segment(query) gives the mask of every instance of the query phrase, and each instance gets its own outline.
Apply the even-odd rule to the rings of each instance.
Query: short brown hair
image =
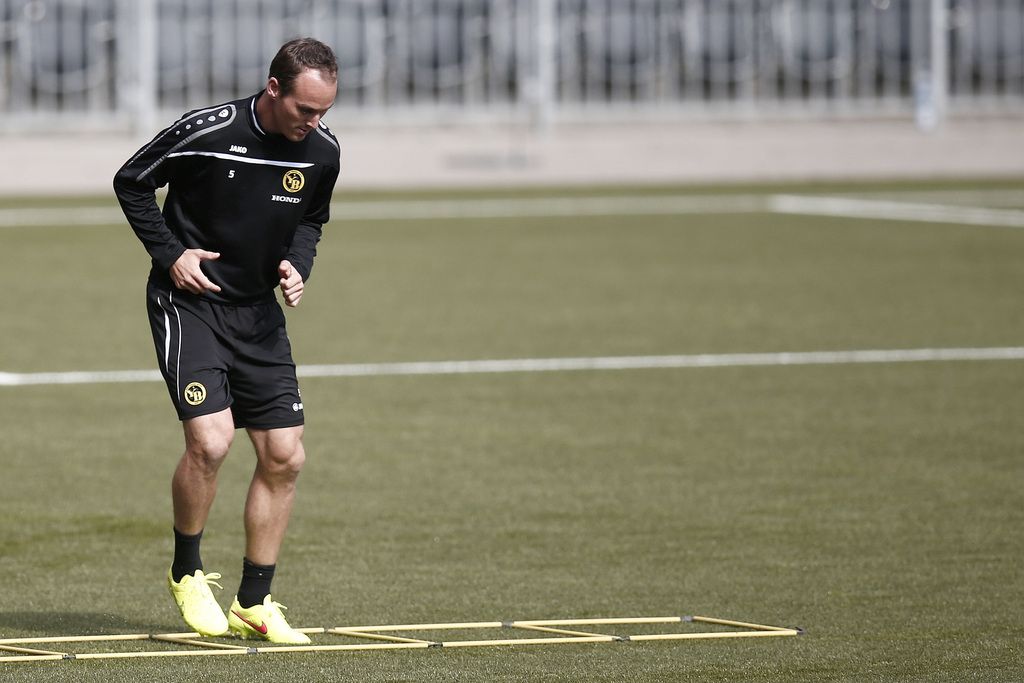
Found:
[[[309,37],[293,39],[281,46],[270,65],[268,78],[275,78],[279,83],[282,95],[289,93],[295,79],[303,70],[310,69],[319,71],[326,78],[336,81],[338,68],[335,54],[329,46],[318,40]]]

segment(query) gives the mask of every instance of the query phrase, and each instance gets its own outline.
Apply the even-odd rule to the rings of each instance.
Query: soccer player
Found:
[[[336,99],[338,66],[331,47],[307,37],[285,43],[272,60],[265,89],[253,96],[187,113],[138,151],[116,174],[113,187],[129,223],[153,260],[147,287],[148,312],[159,366],[184,431],[185,448],[172,479],[174,555],[168,574],[169,588],[186,623],[202,635],[232,634],[280,643],[305,644],[310,638],[290,627],[269,591],[294,500],[297,477],[305,459],[303,439],[304,413],[284,317],[274,293],[279,288],[286,306],[297,307],[304,294],[339,169],[340,146],[321,120]],[[257,458],[244,510],[245,548],[240,587],[226,617],[210,589],[222,575],[204,572],[199,544],[216,491],[218,470],[228,453],[237,428],[246,428]],[[162,212],[156,201],[155,189],[169,186]]]

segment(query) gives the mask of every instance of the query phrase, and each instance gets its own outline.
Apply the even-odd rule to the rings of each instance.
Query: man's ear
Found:
[[[280,85],[278,80],[274,77],[270,77],[267,83],[266,90],[268,94],[271,98],[275,99],[280,96]]]

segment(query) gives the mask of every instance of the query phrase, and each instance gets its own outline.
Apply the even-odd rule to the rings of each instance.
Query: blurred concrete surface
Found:
[[[821,180],[977,178],[1024,177],[1024,120],[1020,119],[950,121],[934,132],[920,132],[911,121],[852,121],[832,122],[603,124],[555,126],[546,131],[490,126],[447,128],[387,127],[334,129],[342,144],[342,172],[338,185],[339,190],[473,187],[668,184]],[[96,134],[41,137],[0,135],[0,196],[109,193],[113,172],[148,139]]]

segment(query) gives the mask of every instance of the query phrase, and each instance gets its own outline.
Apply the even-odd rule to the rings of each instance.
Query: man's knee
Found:
[[[216,471],[227,456],[233,441],[234,435],[233,423],[225,420],[208,420],[203,422],[193,421],[185,425],[185,433],[186,445],[185,456],[189,458],[196,464],[211,471]]]
[[[297,478],[305,462],[305,452],[300,440],[286,447],[272,449],[264,460],[264,464],[271,473],[284,478]]]
[[[259,466],[265,474],[284,480],[293,480],[297,477],[305,462],[305,453],[301,437],[301,431],[292,431],[284,433],[267,434],[265,438],[254,438],[258,455]]]
[[[185,452],[191,457],[196,460],[212,466],[219,466],[228,454],[233,438],[231,434],[205,434],[201,437],[188,441]]]

